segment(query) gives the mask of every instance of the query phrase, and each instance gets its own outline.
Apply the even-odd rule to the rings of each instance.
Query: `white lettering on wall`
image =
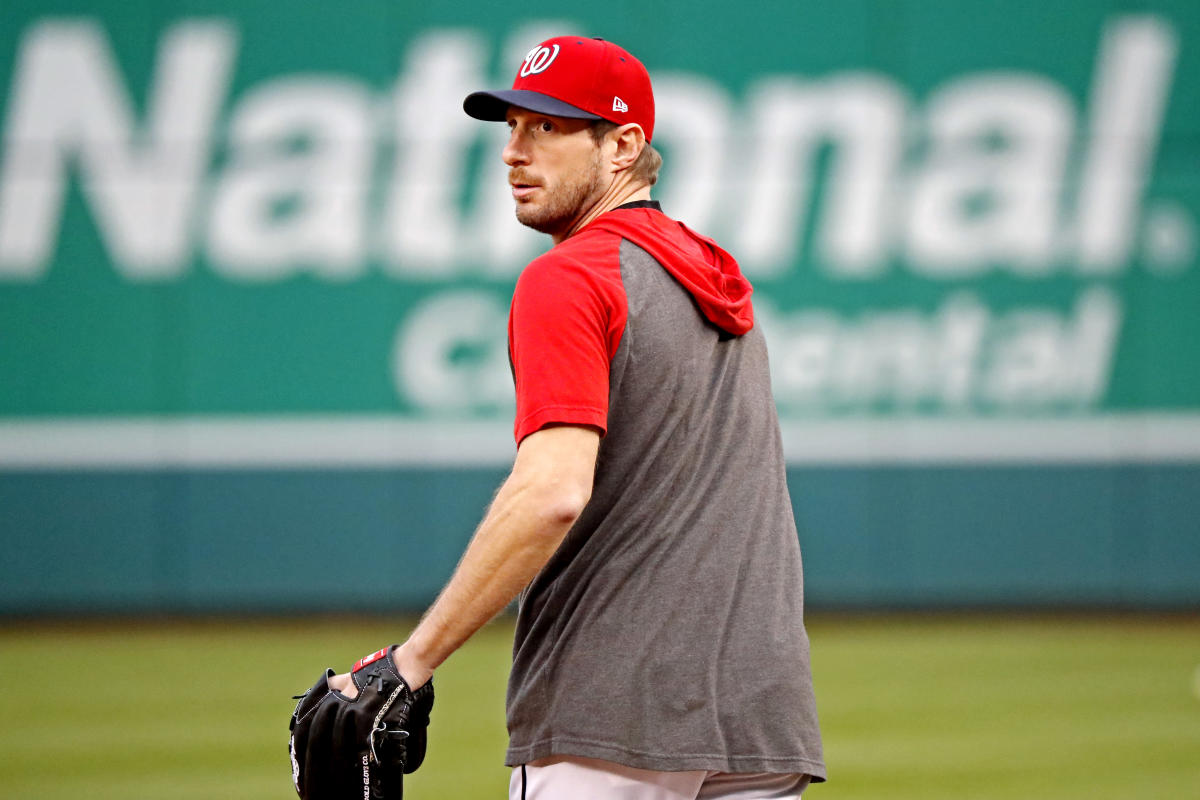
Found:
[[[981,388],[982,400],[1010,410],[1033,410],[1049,407],[1087,407],[1100,398],[1108,382],[1121,315],[1119,302],[1110,290],[1097,287],[1088,290],[1078,298],[1073,315],[1065,318],[1050,312],[1027,308],[1013,313],[996,333],[998,340],[993,349],[989,372]]]
[[[1087,127],[1088,145],[1085,151],[1077,205],[1077,257],[1081,270],[1088,274],[1109,274],[1119,271],[1129,258],[1139,219],[1142,196],[1160,136],[1162,120],[1178,47],[1174,30],[1159,18],[1134,16],[1118,19],[1106,29],[1098,56],[1090,102],[1090,113]]]
[[[990,409],[1029,411],[1076,410],[1099,403],[1108,384],[1122,315],[1119,299],[1108,288],[1094,287],[1085,290],[1066,314],[1046,307],[1022,306],[1008,313],[991,312],[973,293],[962,292],[946,297],[932,315],[913,308],[863,310],[856,318],[813,307],[782,315],[770,302],[760,302],[757,309],[770,348],[776,401],[789,412],[828,410],[859,411],[881,408],[904,411],[938,408],[947,410]]]
[[[726,151],[734,117],[729,94],[713,81],[688,73],[655,74],[654,87],[656,101],[655,146],[671,153],[671,168],[660,173],[661,182],[655,192],[669,213],[698,231],[710,230],[718,215],[734,211],[729,205],[730,182],[738,177],[729,173]]]
[[[923,97],[914,97],[891,75],[862,71],[753,77],[738,93],[699,73],[655,72],[660,114],[656,140],[669,158],[656,194],[669,212],[726,244],[753,277],[792,280],[774,296],[810,305],[783,315],[770,309],[770,290],[756,298],[772,347],[780,405],[794,409],[1034,410],[1084,407],[1103,401],[1123,316],[1119,296],[1106,286],[1082,286],[1069,309],[1017,304],[998,312],[961,283],[1004,272],[1020,281],[1116,276],[1139,264],[1164,281],[1194,266],[1198,242],[1193,209],[1176,197],[1146,197],[1180,47],[1175,30],[1162,17],[1114,17],[1099,42],[1089,95],[1082,104],[1052,77],[1000,69],[952,75]],[[282,282],[303,274],[328,282],[352,280],[375,268],[398,282],[442,283],[403,320],[394,340],[394,381],[401,396],[422,409],[479,410],[509,403],[502,288],[464,292],[453,281],[510,279],[549,240],[516,224],[501,155],[506,126],[466,118],[460,99],[481,86],[507,85],[531,43],[570,27],[559,22],[514,30],[494,55],[486,32],[473,29],[423,30],[410,40],[391,88],[380,90],[351,75],[285,75],[239,89],[223,117],[238,37],[224,21],[184,20],[164,30],[145,86],[127,86],[106,33],[96,21],[69,19],[37,22],[24,31],[15,59],[0,152],[0,282],[44,280],[62,241],[75,241],[79,231],[59,231],[69,189],[77,186],[114,271],[129,282],[184,279],[201,233],[205,267],[233,282]],[[840,283],[890,280],[879,307],[829,310],[794,288],[814,279],[836,294]],[[904,279],[933,289],[935,308],[898,307]],[[866,302],[853,287],[849,302]]]
[[[488,292],[463,290],[441,293],[422,303],[408,315],[396,333],[393,349],[393,373],[398,393],[420,407],[437,413],[506,409],[513,403],[513,390],[508,360],[506,335],[507,307],[503,300]]]
[[[467,148],[478,137],[481,123],[466,116],[461,107],[462,98],[487,83],[481,58],[487,47],[477,34],[461,31],[444,31],[422,37],[408,50],[404,70],[395,86],[394,101],[395,164],[383,217],[382,233],[389,265],[395,274],[414,276],[452,276],[456,261],[470,248],[469,241],[474,233],[462,223],[461,192],[467,181]]]
[[[215,182],[209,222],[209,251],[214,269],[234,279],[257,281],[284,278],[306,268],[327,278],[342,280],[360,275],[365,266],[366,202],[374,144],[371,97],[358,83],[322,78],[292,78],[260,86],[240,103],[230,125],[228,163]]]
[[[826,214],[831,233],[821,239],[824,248],[838,266],[853,274],[873,270],[884,254],[888,229],[885,219],[890,200],[888,189],[896,175],[904,127],[906,103],[900,90],[891,81],[866,74],[844,74],[816,82],[805,82],[789,77],[764,78],[752,91],[748,101],[751,130],[744,135],[747,164],[743,182],[733,183],[733,191],[743,199],[743,220],[734,235],[734,251],[739,253],[753,275],[774,274],[787,267],[800,245],[800,235],[808,226],[815,183],[814,162],[819,146],[832,142],[835,152],[829,180],[834,187]]]
[[[500,152],[505,126],[474,121],[461,112],[461,97],[480,86],[506,82],[546,26],[539,24],[513,31],[490,78],[486,41],[479,31],[460,29],[423,31],[410,42],[392,92],[379,96],[362,82],[343,76],[286,76],[243,90],[229,113],[228,158],[214,163],[211,144],[226,132],[214,130],[235,57],[236,37],[228,24],[202,20],[181,21],[163,33],[140,120],[100,24],[84,20],[38,21],[24,33],[16,59],[0,162],[0,280],[38,280],[53,262],[69,180],[77,179],[115,270],[132,280],[179,278],[190,264],[195,229],[206,227],[213,268],[239,280],[280,280],[302,271],[338,281],[379,266],[398,279],[451,279],[470,273],[509,278],[547,241],[514,223]],[[988,71],[953,77],[918,104],[890,75],[849,70],[824,76],[774,75],[751,80],[742,99],[707,77],[689,73],[656,73],[660,105],[658,139],[669,159],[658,191],[669,212],[728,243],[752,276],[776,277],[805,263],[838,280],[875,279],[894,264],[935,280],[959,280],[1001,270],[1032,279],[1066,268],[1104,275],[1126,269],[1140,253],[1158,274],[1178,273],[1194,256],[1195,222],[1185,208],[1144,196],[1161,130],[1178,47],[1174,28],[1156,16],[1123,16],[1109,24],[1098,49],[1086,121],[1058,82],[1030,73]]]
[[[1045,79],[1014,74],[962,79],[936,93],[927,106],[930,154],[913,179],[910,207],[908,257],[914,269],[932,277],[957,278],[979,275],[997,263],[1009,263],[1020,273],[1049,267],[1053,259],[1059,218],[1058,203],[1075,114],[1063,90]]]
[[[176,24],[162,36],[143,123],[139,124],[104,33],[96,22],[84,21],[46,21],[31,28],[21,40],[5,128],[3,161],[0,165],[0,278],[37,279],[49,264],[56,246],[69,169],[78,169],[84,195],[114,264],[131,281],[175,278],[187,267],[198,187],[208,168],[214,120],[226,91],[237,40],[231,27],[221,22],[191,20]]]

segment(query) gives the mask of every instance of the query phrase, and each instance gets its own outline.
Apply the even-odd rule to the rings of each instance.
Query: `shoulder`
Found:
[[[620,280],[620,249],[622,238],[610,232],[587,230],[566,240],[529,263],[521,273],[517,282],[518,292],[531,287],[582,285],[601,285]]]
[[[565,240],[529,263],[524,272],[561,269],[574,269],[585,266],[601,266],[607,261],[615,261],[618,255],[621,238],[618,234],[607,230],[589,228]]]

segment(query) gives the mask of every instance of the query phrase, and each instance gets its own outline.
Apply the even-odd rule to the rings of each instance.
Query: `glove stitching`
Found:
[[[293,715],[296,724],[298,724],[314,713],[320,707],[323,697],[331,693],[327,683],[329,675],[334,671],[327,669],[325,689],[321,697],[317,698],[308,710],[301,715],[299,714],[300,708],[309,697],[313,694],[316,687],[311,688],[299,697]]]
[[[402,679],[400,684],[383,704],[375,718],[369,737],[371,756],[376,763],[380,763],[376,750],[375,740],[380,727],[381,720],[393,704],[397,697],[409,689]]]

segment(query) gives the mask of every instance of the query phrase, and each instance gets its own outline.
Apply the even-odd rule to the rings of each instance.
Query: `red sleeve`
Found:
[[[606,236],[584,248],[573,242],[571,248],[560,246],[532,262],[521,274],[514,293],[509,322],[509,345],[515,383],[517,408],[514,431],[516,441],[550,424],[573,424],[594,427],[605,433],[607,425],[610,365],[625,326],[627,311],[618,258],[619,238]]]

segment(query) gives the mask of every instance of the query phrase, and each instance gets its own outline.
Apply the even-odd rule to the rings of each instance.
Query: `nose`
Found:
[[[527,164],[529,163],[528,151],[519,126],[513,126],[506,144],[502,152],[502,159],[505,164],[510,167]]]

